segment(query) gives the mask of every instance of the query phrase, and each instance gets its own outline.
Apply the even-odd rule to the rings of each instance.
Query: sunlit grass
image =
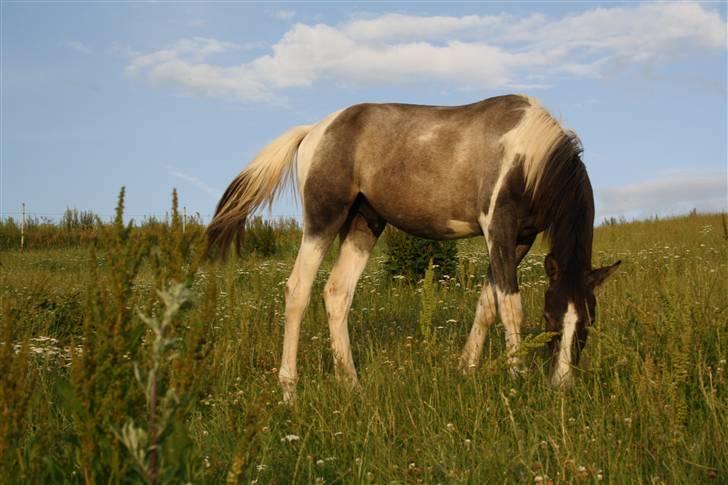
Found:
[[[182,400],[171,410],[174,432],[163,438],[160,481],[288,483],[411,482],[607,482],[687,483],[728,480],[728,430],[726,390],[728,347],[728,246],[719,214],[602,227],[595,232],[594,266],[623,259],[622,268],[599,290],[597,316],[575,385],[563,393],[549,387],[545,349],[534,349],[528,354],[529,372],[517,381],[510,378],[503,364],[504,338],[500,324],[490,329],[482,367],[466,378],[458,371],[457,360],[471,323],[486,267],[484,242],[477,240],[460,242],[457,274],[443,275],[435,285],[431,335],[424,339],[419,321],[423,287],[388,277],[377,248],[358,287],[349,321],[353,351],[362,386],[352,392],[335,382],[321,291],[334,257],[329,256],[318,276],[300,337],[298,398],[294,406],[282,404],[277,378],[283,330],[284,288],[294,257],[255,257],[221,263],[204,263],[189,276],[196,245],[185,254],[171,230],[167,244],[177,256],[153,263],[153,246],[132,279],[133,309],[106,308],[92,294],[114,295],[113,254],[102,244],[95,257],[85,248],[1,253],[0,302],[2,309],[0,356],[0,472],[4,482],[117,482],[149,479],[115,435],[129,418],[142,424],[149,417],[143,391],[134,379],[134,363],[149,369],[152,337],[137,313],[160,316],[163,309],[156,290],[174,280],[187,281],[191,299],[170,322],[170,338],[176,339],[159,374],[161,386],[174,388]],[[526,320],[523,333],[536,338],[542,331],[545,247],[537,245],[519,268]],[[101,349],[88,347],[88,339],[111,322],[94,320],[93,311],[103,318],[124,314],[132,333]],[[94,402],[99,415],[78,414],[57,382],[70,382],[69,393]],[[72,361],[84,354],[95,359],[83,365],[101,381],[92,384],[68,372]],[[118,395],[122,401],[112,405],[81,386],[115,389],[116,384],[129,391]],[[84,440],[97,440],[99,456],[85,456]],[[94,365],[109,361],[120,367],[117,372],[101,371]],[[104,355],[119,348],[130,357]],[[121,383],[102,382],[106,377],[125,381]]]

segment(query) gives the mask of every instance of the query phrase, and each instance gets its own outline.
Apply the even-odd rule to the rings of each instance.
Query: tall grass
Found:
[[[378,248],[359,284],[349,323],[361,387],[351,392],[335,382],[321,291],[333,258],[329,256],[318,278],[302,330],[299,360],[302,374],[296,406],[283,405],[276,377],[283,331],[284,285],[293,262],[293,250],[266,257],[257,252],[220,264],[202,261],[200,232],[181,231],[174,206],[171,220],[147,234],[121,222],[122,200],[114,223],[100,231],[93,245],[0,253],[0,473],[3,483],[240,482],[273,483],[590,481],[676,483],[728,480],[728,430],[726,389],[728,325],[728,249],[720,214],[602,226],[595,233],[595,265],[623,259],[622,269],[598,293],[597,323],[591,332],[577,381],[565,392],[549,387],[541,316],[546,279],[543,270],[544,247],[535,247],[519,269],[525,313],[527,375],[514,381],[506,370],[503,329],[498,324],[490,329],[483,365],[470,377],[459,373],[456,361],[471,323],[486,266],[484,242],[477,240],[459,242],[457,271],[430,279],[427,288],[389,276]],[[421,331],[422,302],[434,301],[427,314],[429,337]]]

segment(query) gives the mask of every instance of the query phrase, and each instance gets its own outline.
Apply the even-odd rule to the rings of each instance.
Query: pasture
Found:
[[[349,322],[353,351],[361,386],[351,392],[335,381],[321,289],[333,261],[333,250],[320,270],[302,327],[297,401],[284,405],[277,377],[283,333],[284,285],[293,264],[296,245],[284,246],[272,257],[251,254],[219,264],[200,260],[200,230],[182,231],[176,218],[150,236],[118,224],[107,227],[97,243],[59,249],[4,250],[0,255],[0,473],[3,483],[448,483],[690,483],[728,480],[728,240],[722,215],[711,214],[601,226],[595,230],[594,267],[621,259],[624,264],[598,292],[597,314],[575,384],[563,392],[549,386],[542,310],[546,278],[543,267],[545,248],[538,242],[518,268],[525,315],[523,354],[529,372],[514,380],[507,372],[503,328],[498,322],[488,332],[483,363],[472,375],[462,376],[457,361],[471,325],[487,262],[482,238],[459,241],[457,271],[429,284],[387,277],[380,240],[358,286]]]

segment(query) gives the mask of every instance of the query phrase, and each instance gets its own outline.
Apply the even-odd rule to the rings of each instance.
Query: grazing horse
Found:
[[[505,328],[508,357],[512,372],[518,372],[522,364],[516,355],[523,316],[516,269],[539,233],[545,232],[552,247],[544,266],[550,282],[545,297],[546,329],[557,333],[551,342],[551,383],[558,387],[569,382],[572,366],[577,364],[595,313],[594,289],[620,264],[591,270],[594,209],[592,189],[581,156],[581,145],[575,134],[563,128],[534,98],[512,94],[456,107],[397,104],[358,104],[334,113],[315,125],[294,127],[265,147],[231,183],[220,200],[207,233],[209,246],[220,246],[224,253],[233,241],[239,252],[246,218],[265,203],[270,203],[295,173],[303,206],[303,238],[294,266],[285,288],[285,332],[279,378],[286,400],[294,396],[297,377],[296,359],[302,318],[318,268],[337,233],[340,239],[340,252],[323,291],[337,378],[354,385],[358,382],[348,335],[347,319],[356,285],[376,242],[387,223],[416,236],[440,240],[484,235],[491,264],[476,308],[473,326],[462,354],[461,365],[465,372],[475,367],[481,355],[487,328],[495,321],[497,309]]]

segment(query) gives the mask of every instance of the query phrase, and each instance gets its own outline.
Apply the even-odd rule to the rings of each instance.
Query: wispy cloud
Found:
[[[273,12],[273,17],[280,20],[291,20],[296,14],[295,10],[289,9],[281,9]]]
[[[175,85],[193,93],[209,96],[230,97],[245,101],[269,101],[283,95],[287,88],[312,86],[324,80],[336,80],[362,84],[403,83],[438,81],[462,88],[505,88],[522,89],[547,86],[556,79],[566,77],[600,77],[633,64],[652,65],[673,60],[693,51],[725,50],[726,22],[717,11],[698,3],[649,3],[638,5],[591,9],[575,15],[553,18],[540,14],[518,17],[508,14],[484,16],[420,16],[389,14],[367,19],[356,19],[337,25],[296,23],[272,46],[269,54],[231,65],[213,61],[214,55],[241,47],[228,42],[207,38],[183,39],[173,46],[137,56],[129,64],[126,71],[155,81]]]
[[[75,40],[70,40],[65,42],[65,46],[77,52],[84,54],[91,54],[93,50],[83,43],[79,41]]]
[[[624,216],[629,217],[643,217],[656,214],[665,215],[685,213],[694,208],[705,211],[719,211],[728,209],[728,173],[723,170],[702,171],[698,170],[686,171],[682,170],[669,172],[651,180],[619,187],[606,187],[596,190],[597,194],[599,218]]]
[[[184,173],[170,166],[166,166],[168,173],[172,176],[190,183],[191,184],[206,193],[217,198],[221,193],[221,191],[209,185],[202,180],[198,177]]]

